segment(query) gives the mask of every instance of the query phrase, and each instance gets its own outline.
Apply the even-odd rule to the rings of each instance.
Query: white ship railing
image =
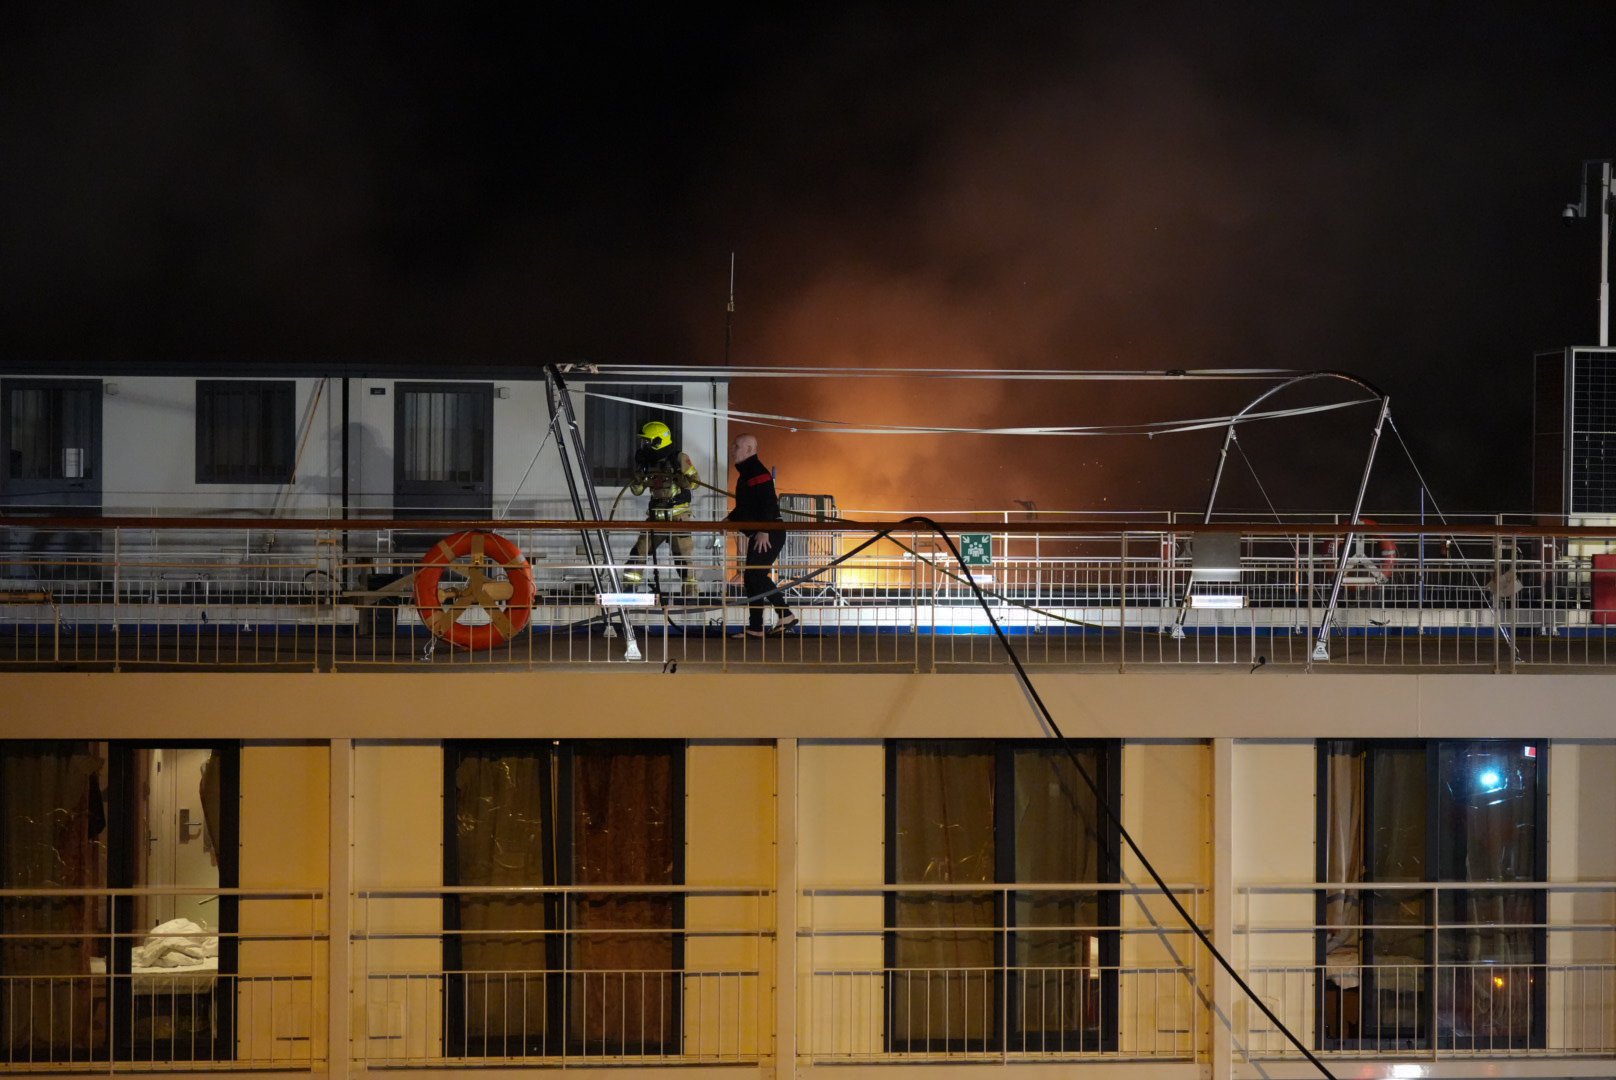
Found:
[[[1540,533],[1482,525],[1425,533],[1382,526],[1355,534],[1339,590],[1343,526],[1177,527],[984,522],[950,525],[952,537],[985,536],[989,561],[970,570],[982,600],[937,535],[909,526],[844,559],[873,533],[849,526],[792,529],[776,572],[798,624],[787,634],[748,639],[734,535],[722,524],[690,522],[695,554],[680,566],[665,545],[655,566],[632,564],[628,554],[644,523],[605,529],[612,557],[604,562],[585,555],[577,524],[564,522],[336,523],[329,527],[125,519],[105,527],[35,521],[0,528],[0,666],[331,668],[690,664],[726,669],[778,667],[937,671],[1001,664],[1006,659],[995,621],[1027,664],[1121,670],[1167,666],[1276,666],[1331,670],[1410,668],[1499,672],[1612,666],[1616,654],[1616,530],[1587,529]],[[533,603],[519,605],[528,625],[482,649],[439,642],[421,619],[413,586],[422,554],[445,535],[473,526],[499,532],[520,547],[535,584]],[[471,603],[459,617],[465,627],[489,624],[486,608]],[[450,572],[437,596],[448,604],[464,581]],[[1217,540],[1231,553],[1219,564],[1207,555]]]

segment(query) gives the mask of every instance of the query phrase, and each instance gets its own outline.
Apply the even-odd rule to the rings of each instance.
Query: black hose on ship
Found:
[[[1286,1039],[1328,1080],[1335,1080],[1334,1075],[1280,1019],[1239,974],[1174,894],[1123,824],[1118,814],[1102,796],[1096,782],[1084,766],[1078,753],[1056,722],[1033,683],[1007,635],[1000,626],[986,597],[976,582],[950,534],[932,519],[917,516],[906,519],[882,531],[854,550],[850,555],[899,527],[917,525],[930,529],[943,541],[959,567],[1012,664],[1020,684],[1057,740],[1061,743],[1078,775],[1084,782],[1126,846],[1139,861],[1157,887],[1202,945],[1239,988]],[[1099,840],[1105,844],[1103,833]]]
[[[1239,974],[1173,892],[1125,827],[1118,814],[1101,795],[1097,783],[1084,766],[1080,756],[1051,714],[1007,635],[995,617],[986,595],[978,584],[948,531],[932,519],[922,516],[913,516],[884,527],[850,550],[836,557],[822,567],[789,583],[795,584],[813,579],[898,531],[918,527],[932,531],[941,539],[961,571],[1011,662],[1017,679],[1050,731],[1065,751],[1078,775],[1093,793],[1095,800],[1130,852],[1137,858],[1156,886],[1208,953],[1266,1018],[1327,1080],[1336,1080],[1335,1076],[1315,1054],[1297,1037]],[[762,601],[762,595],[746,598],[746,602]],[[1095,830],[1102,845],[1107,842],[1102,832]]]

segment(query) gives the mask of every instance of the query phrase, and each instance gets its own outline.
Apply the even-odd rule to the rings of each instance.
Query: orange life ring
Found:
[[[490,532],[465,531],[443,539],[425,556],[414,577],[414,596],[420,617],[435,636],[468,649],[488,649],[508,641],[530,621],[536,590],[531,568],[517,546],[506,538]],[[466,585],[455,592],[448,604],[439,589],[444,572],[461,559],[467,564],[457,570],[467,578]],[[489,622],[483,625],[465,625],[459,622],[460,614],[475,605],[488,612]],[[504,570],[504,580],[491,578],[487,572],[495,566]]]

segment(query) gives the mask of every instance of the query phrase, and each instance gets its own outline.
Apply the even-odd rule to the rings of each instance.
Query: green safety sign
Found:
[[[992,534],[960,534],[960,548],[963,561],[967,566],[988,566],[992,564]]]

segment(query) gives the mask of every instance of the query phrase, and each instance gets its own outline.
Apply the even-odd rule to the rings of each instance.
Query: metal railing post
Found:
[[[1316,584],[1316,554],[1315,550],[1316,534],[1310,532],[1307,537],[1305,585],[1307,620],[1307,626],[1310,630],[1312,626],[1316,625],[1315,604]]]
[[[910,588],[911,602],[911,632],[914,645],[914,671],[919,674],[922,670],[919,631],[919,609],[921,596],[919,583],[921,558],[918,553],[918,534],[910,534],[909,541],[911,576]],[[936,599],[934,594],[931,598],[932,616],[932,645],[933,649],[932,666],[935,667],[936,629]],[[938,587],[934,576],[932,586],[934,590]]]
[[[1495,533],[1493,539],[1492,606],[1493,620],[1493,659],[1492,670],[1494,674],[1501,673],[1501,638],[1503,633],[1502,558],[1502,537]]]
[[[353,879],[352,845],[354,748],[352,739],[331,739],[328,746],[328,875],[325,895],[327,938],[326,1064],[329,1080],[342,1080],[349,1075],[353,1054],[353,1027],[352,912],[351,899]]]
[[[1519,643],[1521,618],[1520,613],[1520,605],[1512,598],[1510,606],[1511,613],[1509,622],[1510,664],[1511,673],[1517,673],[1520,659]],[[1517,597],[1524,591],[1521,581],[1522,571],[1520,559],[1520,543],[1518,539],[1512,546],[1509,561],[1509,571],[1511,587]]]
[[[117,917],[118,905],[112,895],[107,895],[106,900],[108,915],[108,950],[106,964],[106,986],[108,1019],[107,1024],[107,1054],[109,1074],[113,1072],[116,1059],[118,1010],[117,1005],[119,997],[116,984],[117,952]]]
[[[113,643],[114,647],[113,672],[121,671],[121,621],[119,617],[119,601],[121,590],[121,530],[116,528],[113,531],[113,580],[112,597]]]
[[[1441,972],[1439,964],[1441,954],[1440,943],[1440,908],[1441,890],[1433,887],[1431,895],[1431,918],[1432,936],[1428,951],[1431,976],[1430,981],[1431,985],[1427,1003],[1427,1039],[1432,1060],[1439,1056],[1439,1041],[1437,1037],[1437,1025],[1440,1014]]]
[[[1127,668],[1127,645],[1128,641],[1127,628],[1128,607],[1127,602],[1127,567],[1129,550],[1128,535],[1125,531],[1120,537],[1119,566],[1119,640],[1120,644],[1119,671],[1125,672]]]
[[[1010,1045],[1009,1010],[1011,968],[1010,961],[1011,942],[1009,928],[1012,894],[1009,886],[1000,886],[998,906],[1001,938],[998,1001],[999,1010],[1000,1054],[1001,1063],[1008,1064]]]

